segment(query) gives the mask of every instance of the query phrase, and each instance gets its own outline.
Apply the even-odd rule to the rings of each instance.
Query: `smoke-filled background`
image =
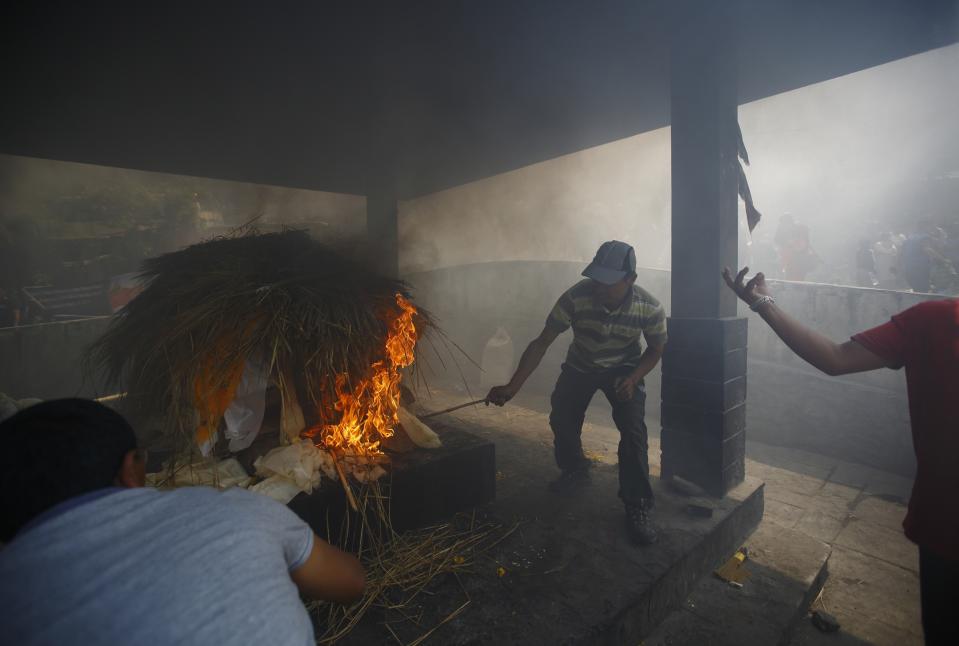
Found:
[[[745,261],[768,260],[775,252],[769,248],[782,214],[789,213],[809,228],[812,245],[823,261],[809,279],[850,284],[858,241],[889,231],[909,233],[914,219],[930,216],[942,224],[959,214],[959,125],[955,117],[959,99],[959,46],[950,46],[740,106],[740,122],[752,164],[747,170],[756,204],[766,216],[750,242],[743,226],[741,251]],[[670,162],[668,127],[410,201],[401,210],[401,262],[403,271],[412,272],[462,264],[506,260],[589,260],[601,241],[616,238],[633,243],[642,266],[665,269],[669,268]],[[766,256],[747,245],[751,242],[765,249]]]
[[[779,301],[797,316],[837,339],[884,321],[895,312],[930,296],[915,294],[897,277],[875,288],[857,272],[857,249],[910,234],[919,220],[929,220],[959,243],[959,46],[950,46],[740,106],[740,122],[752,165],[746,169],[757,207],[766,215],[751,237],[741,212],[740,262],[781,277],[780,222],[787,213],[805,228],[814,262],[803,276],[806,282],[777,285]],[[663,128],[400,203],[400,273],[414,284],[418,301],[433,310],[451,338],[477,362],[434,362],[435,377],[475,394],[509,376],[525,344],[538,333],[555,299],[576,280],[602,240],[622,239],[636,246],[640,283],[670,307],[670,131]],[[361,236],[366,226],[364,197],[152,173],[0,155],[0,288],[28,286],[55,290],[113,284],[117,276],[136,271],[143,259],[253,222],[264,231],[287,226],[307,228],[318,238],[333,241]],[[750,437],[837,454],[905,474],[912,470],[904,386],[899,373],[886,372],[828,381],[789,355],[758,321],[750,326]],[[561,336],[524,390],[544,407],[569,341]],[[648,378],[648,424],[657,432],[659,376]]]
[[[959,126],[955,117],[959,99],[959,46],[950,46],[740,106],[740,122],[752,164],[747,170],[756,203],[766,217],[751,239],[742,227],[741,260],[760,264],[772,275],[773,238],[782,215],[788,213],[808,227],[811,245],[822,261],[809,275],[809,280],[853,285],[855,253],[860,241],[888,232],[909,234],[916,219],[929,218],[946,228],[959,213]],[[670,163],[669,128],[663,128],[402,203],[400,220],[401,274],[466,264],[507,260],[588,260],[601,241],[617,237],[633,244],[642,267],[669,269]],[[129,228],[169,228],[175,220],[180,230],[167,236],[165,246],[183,244],[257,218],[260,225],[299,224],[334,237],[360,233],[365,229],[364,202],[357,197],[0,155],[0,226],[14,222],[41,238],[110,235]]]

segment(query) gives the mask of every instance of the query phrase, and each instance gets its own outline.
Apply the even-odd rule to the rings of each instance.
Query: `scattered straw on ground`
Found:
[[[333,644],[347,635],[373,608],[403,617],[402,622],[427,630],[407,646],[419,645],[440,627],[463,612],[470,603],[470,598],[462,586],[464,602],[433,627],[420,626],[420,619],[409,614],[418,597],[427,592],[427,586],[441,575],[453,574],[459,582],[459,575],[469,573],[479,557],[508,536],[515,528],[505,529],[497,524],[476,522],[475,515],[468,517],[459,516],[455,521],[396,535],[388,526],[377,533],[363,520],[366,547],[359,553],[367,572],[367,587],[362,599],[348,607],[328,602],[312,602],[306,606],[326,629],[317,639],[318,644]],[[375,484],[363,488],[357,495],[362,511],[371,510],[373,518],[388,518],[388,499],[381,495],[379,486]],[[386,627],[399,644],[405,644],[387,622]],[[371,515],[361,513],[361,517],[367,518]]]

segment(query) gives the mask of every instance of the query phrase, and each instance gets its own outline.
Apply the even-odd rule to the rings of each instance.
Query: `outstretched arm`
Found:
[[[342,603],[350,603],[359,599],[364,593],[366,581],[363,567],[355,557],[331,545],[314,534],[312,551],[306,560],[296,569],[289,574],[301,594],[312,599],[331,601]]]
[[[487,401],[501,407],[516,395],[529,376],[535,371],[549,347],[558,336],[557,332],[546,327],[537,338],[532,341],[523,353],[516,371],[508,384],[492,388],[487,396]]]
[[[867,371],[892,366],[885,360],[855,341],[849,341],[839,344],[796,320],[772,302],[765,302],[757,306],[757,312],[787,346],[801,358],[826,374],[832,376]],[[764,297],[770,295],[761,272],[744,284],[744,278],[748,270],[746,266],[733,278],[728,268],[723,269],[723,277],[728,286],[748,305],[752,306]]]

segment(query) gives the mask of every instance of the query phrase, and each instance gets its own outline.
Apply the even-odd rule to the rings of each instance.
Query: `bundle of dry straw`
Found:
[[[320,415],[319,423],[330,422],[322,416],[334,414],[329,401],[337,374],[346,374],[351,382],[366,378],[372,364],[383,357],[387,325],[400,314],[396,294],[410,295],[405,283],[379,275],[366,263],[325,246],[300,230],[261,234],[249,228],[227,237],[220,237],[145,261],[141,276],[146,288],[116,316],[106,333],[88,350],[88,368],[106,377],[109,385],[125,388],[143,414],[159,419],[179,450],[191,450],[204,403],[196,400],[230,397],[229,386],[248,358],[259,361],[282,390],[298,388],[311,412]],[[420,336],[435,329],[428,314],[419,309],[415,323]]]

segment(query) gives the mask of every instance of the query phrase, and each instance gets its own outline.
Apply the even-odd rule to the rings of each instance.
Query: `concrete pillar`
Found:
[[[663,363],[662,402],[662,477],[678,476],[699,485],[712,494],[721,496],[744,479],[747,320],[737,317],[736,297],[723,284],[720,275],[722,266],[737,267],[737,69],[735,3],[676,0],[671,11],[672,246],[670,337]]]
[[[367,195],[367,236],[374,261],[378,270],[387,276],[394,278],[399,277],[398,250],[398,204],[396,198],[388,192],[378,192]]]

